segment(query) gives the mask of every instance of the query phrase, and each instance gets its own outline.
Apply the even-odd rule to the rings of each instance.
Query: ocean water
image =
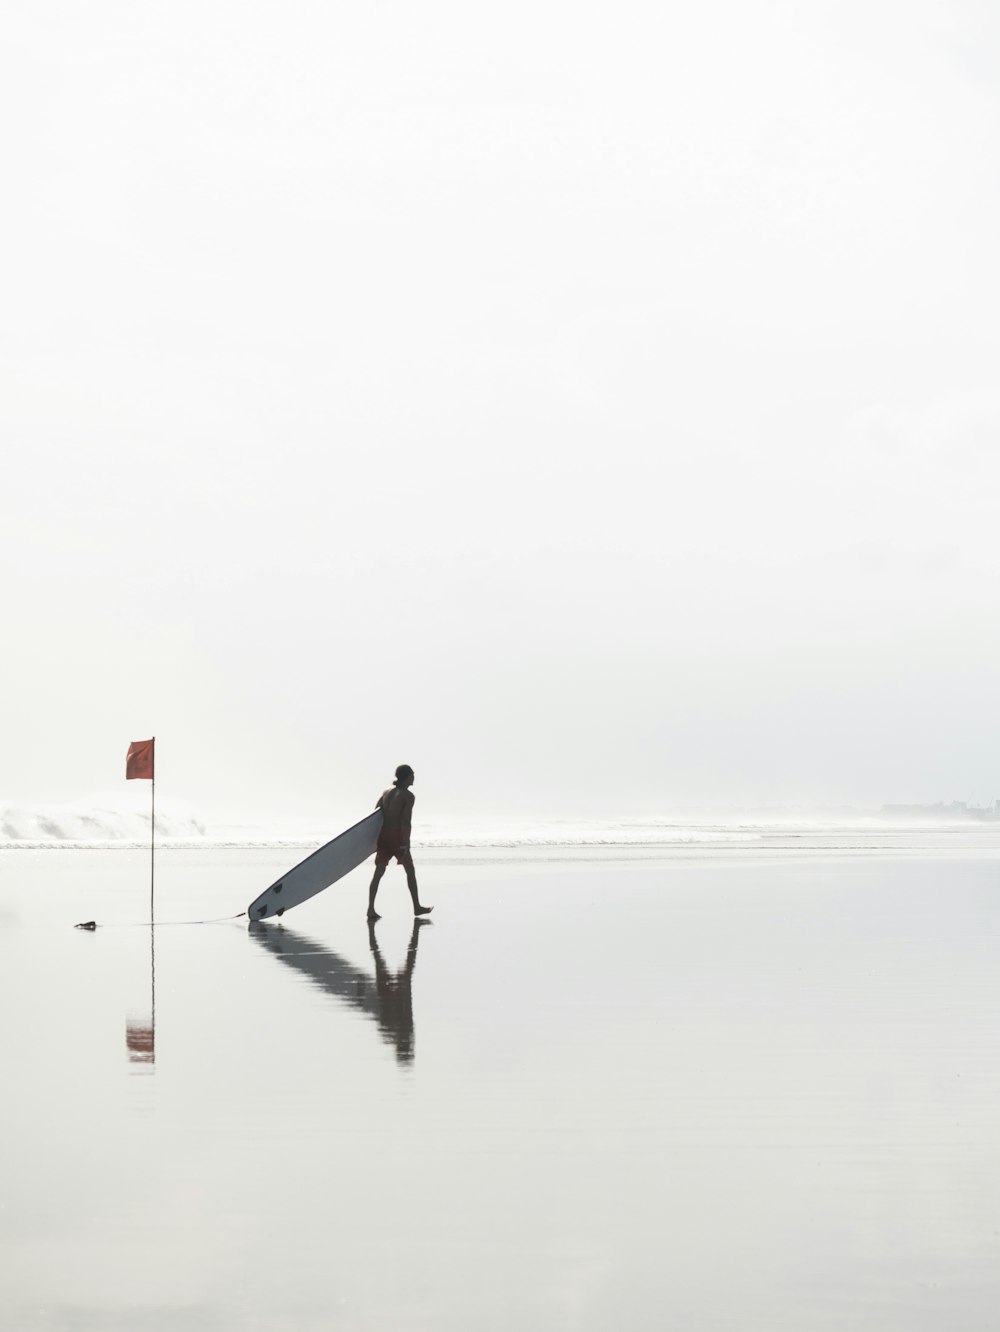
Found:
[[[126,849],[0,850],[0,1054],[3,1058],[0,1319],[10,1329],[464,1329],[862,1329],[993,1329],[1000,1295],[1000,1171],[993,1145],[1000,1102],[1000,974],[996,965],[999,852],[990,828],[885,832],[803,829],[719,841],[425,846],[418,859],[422,897],[436,905],[431,923],[414,930],[401,871],[390,869],[379,896],[384,919],[367,928],[364,868],[276,925],[251,928],[233,915],[298,857],[282,846],[173,848],[158,855],[155,929],[149,929],[149,853]]]
[[[653,814],[610,817],[529,817],[522,815],[420,817],[414,845],[422,849],[455,849],[541,852],[645,849],[657,855],[677,849],[814,850],[936,852],[956,847],[966,851],[1000,847],[1000,820],[938,817],[891,819],[875,814],[790,814],[725,812],[714,814]],[[130,783],[124,792],[119,790],[60,805],[36,806],[0,801],[0,849],[147,849],[150,844],[150,794],[146,783]],[[156,845],[162,849],[313,849],[369,812],[357,806],[331,812],[325,819],[280,817],[267,822],[230,822],[208,819],[181,801],[159,798],[156,809]]]

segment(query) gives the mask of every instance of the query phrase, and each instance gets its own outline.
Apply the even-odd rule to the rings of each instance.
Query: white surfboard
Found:
[[[382,810],[377,810],[320,848],[290,870],[251,903],[247,910],[248,917],[252,921],[283,915],[285,911],[306,901],[347,874],[374,853],[382,821]]]

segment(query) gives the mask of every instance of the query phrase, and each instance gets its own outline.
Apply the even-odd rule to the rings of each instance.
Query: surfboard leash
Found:
[[[145,928],[155,926],[184,926],[203,925],[226,922],[239,919],[247,915],[246,910],[231,916],[199,920],[177,921],[125,922],[115,922],[108,925],[100,926],[100,928]],[[96,930],[99,926],[95,920],[75,923],[74,928],[90,931]]]

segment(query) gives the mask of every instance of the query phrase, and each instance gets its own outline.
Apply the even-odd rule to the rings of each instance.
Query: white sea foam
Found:
[[[25,847],[65,846],[148,845],[150,840],[150,809],[148,787],[142,795],[127,794],[95,797],[60,805],[42,806],[0,802],[0,846]],[[202,843],[206,832],[205,825],[190,808],[176,802],[166,802],[163,808],[156,808],[156,840]]]
[[[533,847],[616,847],[668,846],[690,844],[741,842],[759,837],[759,831],[735,827],[658,822],[630,822],[609,820],[567,821],[514,821],[467,824],[431,824],[413,841],[425,847],[491,846],[504,848]]]
[[[420,821],[413,838],[414,848],[439,849],[557,850],[561,848],[642,850],[753,846],[782,844],[791,847],[809,842],[864,846],[894,840],[967,833],[977,842],[1000,840],[1000,825],[892,820],[873,815],[815,816],[766,814],[706,817],[648,816],[585,819],[467,816]],[[130,849],[150,846],[150,812],[147,786],[50,807],[0,802],[0,849],[89,848]],[[156,809],[156,845],[165,849],[315,848],[348,826],[365,811],[333,811],[328,820],[279,817],[254,823],[210,822],[182,802],[167,800]]]
[[[429,848],[650,847],[749,841],[761,835],[757,829],[716,824],[654,820],[551,820],[495,817],[475,820],[467,818],[426,822],[414,835],[414,846]],[[143,847],[150,842],[150,811],[145,791],[136,796],[132,791],[54,806],[0,803],[0,847],[16,848],[73,847]],[[277,819],[272,823],[210,825],[187,806],[172,801],[156,809],[156,842],[163,847],[298,847],[323,844],[351,821],[334,815],[325,826],[320,820]]]

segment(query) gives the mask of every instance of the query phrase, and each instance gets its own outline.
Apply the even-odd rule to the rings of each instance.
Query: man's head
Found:
[[[408,765],[403,764],[397,767],[395,771],[395,785],[405,787],[412,785],[415,778],[414,770]]]

